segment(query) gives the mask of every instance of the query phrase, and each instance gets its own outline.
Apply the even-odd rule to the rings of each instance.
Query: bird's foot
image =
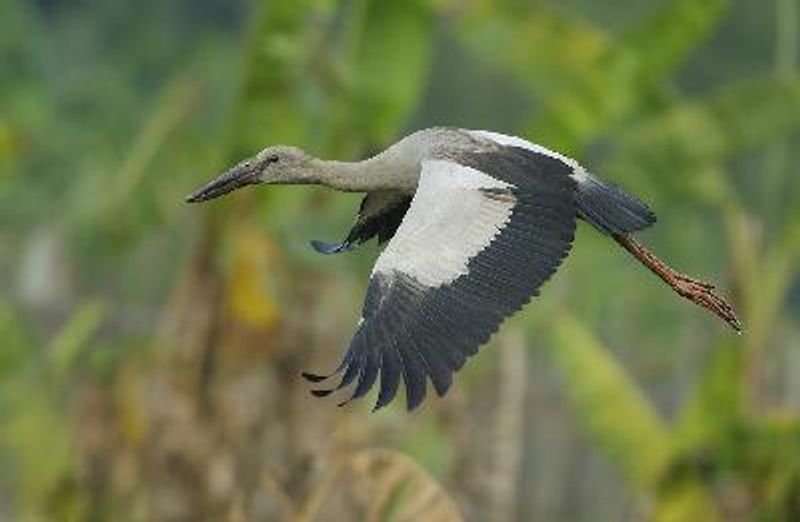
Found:
[[[614,239],[638,260],[642,263],[680,295],[694,303],[710,311],[722,319],[738,332],[742,331],[742,326],[732,307],[722,298],[714,292],[715,288],[713,284],[692,278],[674,270],[639,243],[631,235],[623,234],[621,235],[614,235]]]
[[[668,281],[678,294],[694,303],[707,309],[725,321],[738,332],[741,332],[742,326],[733,308],[721,297],[714,292],[715,288],[713,284],[692,278],[680,273],[675,272],[672,274],[672,281]]]

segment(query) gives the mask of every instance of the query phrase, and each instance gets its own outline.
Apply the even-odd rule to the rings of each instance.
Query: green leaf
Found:
[[[633,487],[656,499],[651,515],[654,520],[672,521],[693,520],[717,520],[717,513],[713,500],[700,482],[695,480],[684,480],[665,489],[661,488],[664,473],[668,470],[675,457],[673,436],[642,392],[619,365],[610,357],[606,348],[580,322],[562,315],[553,325],[554,345],[550,353],[564,380],[564,388],[579,418],[598,447],[606,453]]]
[[[608,170],[622,177],[635,178],[638,173],[645,172],[675,193],[689,194],[712,203],[721,201],[729,187],[720,164],[730,156],[757,149],[800,127],[800,79],[794,77],[789,79],[763,78],[730,86],[704,97],[685,101],[645,118],[621,135],[613,162]],[[692,172],[691,177],[675,176],[675,172]]]
[[[800,76],[793,76],[779,79],[766,77],[737,83],[710,96],[707,101],[711,115],[716,120],[718,127],[724,131],[724,153],[728,154],[761,147],[790,132],[800,128]]]
[[[231,122],[230,143],[224,156],[228,162],[237,161],[271,143],[291,143],[308,147],[320,154],[362,154],[367,145],[382,144],[396,132],[407,118],[419,97],[429,65],[432,17],[427,3],[420,1],[399,3],[362,0],[340,4],[317,0],[304,0],[297,2],[269,2],[255,15],[242,66],[242,86]]]
[[[636,52],[639,77],[649,82],[659,82],[679,65],[683,63],[690,54],[705,41],[717,26],[726,12],[728,5],[728,0],[675,0],[662,3],[662,7],[641,24],[634,28],[623,39],[621,45]]]
[[[728,431],[732,429],[740,419],[741,411],[744,353],[742,342],[728,342],[718,345],[692,396],[682,410],[676,428],[676,434],[679,447],[686,448],[708,444],[718,440]]]
[[[98,303],[90,303],[81,307],[60,330],[52,341],[49,351],[51,359],[51,365],[57,376],[63,375],[72,365],[101,323],[104,316],[104,308]]]
[[[607,34],[593,25],[538,4],[531,5],[521,10],[498,5],[481,5],[475,2],[461,15],[457,33],[462,42],[477,55],[489,63],[496,64],[506,69],[529,89],[544,96],[556,95],[565,85],[587,81],[588,77],[599,69],[598,64],[614,44]]]
[[[365,30],[358,49],[355,97],[350,107],[356,111],[357,125],[374,143],[383,143],[391,137],[405,121],[418,99],[429,67],[431,42],[431,15],[426,2],[416,1],[401,2],[371,1],[367,10]]]
[[[590,24],[536,4],[526,9],[480,6],[467,11],[459,28],[459,35],[474,52],[488,61],[503,66],[535,96],[542,98],[543,110],[522,134],[536,135],[538,140],[565,153],[574,153],[602,128],[606,127],[610,114],[617,112],[635,97],[629,95],[628,90],[633,83],[627,79],[631,72],[630,65],[634,62],[627,58],[628,50],[616,48],[609,36]]]
[[[34,348],[35,344],[26,331],[22,326],[21,318],[9,304],[0,301],[0,340],[2,340],[2,347],[0,351],[0,383],[5,382],[6,378],[20,370],[36,353]]]
[[[693,480],[686,480],[669,490],[661,494],[655,503],[651,516],[652,520],[659,522],[680,522],[701,520],[705,522],[712,522],[718,520],[722,520],[712,497],[703,486],[701,481]]]
[[[645,490],[653,487],[667,464],[671,454],[670,434],[648,400],[624,371],[610,356],[599,340],[594,337],[581,323],[571,318],[562,316],[553,324],[554,344],[550,354],[562,376],[566,393],[578,416],[595,442],[616,464],[631,484]]]
[[[12,479],[16,494],[21,501],[18,506],[28,517],[22,519],[41,520],[43,512],[49,508],[45,501],[50,499],[69,474],[72,464],[70,425],[64,414],[66,410],[49,388],[43,387],[40,381],[27,377],[15,381],[12,389],[0,396],[2,408],[7,412],[0,427],[0,448],[5,457],[9,458],[10,466],[14,471],[5,476]]]
[[[700,2],[693,0],[666,2],[663,7],[620,41],[607,45],[604,50],[581,75],[553,98],[548,99],[546,111],[532,126],[532,133],[553,135],[551,143],[567,151],[576,152],[606,131],[610,130],[629,116],[643,111],[665,93],[664,80],[708,35],[716,26],[724,13],[727,2],[723,0]]]
[[[224,158],[226,162],[234,162],[252,154],[270,142],[299,143],[308,131],[301,86],[304,76],[315,73],[307,68],[314,45],[316,33],[310,30],[311,18],[315,11],[320,10],[327,3],[320,0],[300,0],[291,2],[260,2],[253,16],[242,63],[241,88],[232,114],[229,143]]]

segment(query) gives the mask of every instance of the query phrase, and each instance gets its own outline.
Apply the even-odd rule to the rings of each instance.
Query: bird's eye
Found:
[[[274,155],[271,155],[266,158],[268,163],[274,163],[279,161],[279,156],[276,154],[272,154]]]

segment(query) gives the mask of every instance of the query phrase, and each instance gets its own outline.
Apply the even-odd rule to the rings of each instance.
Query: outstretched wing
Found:
[[[408,409],[416,408],[425,397],[428,377],[440,397],[448,390],[453,376],[506,319],[525,305],[557,268],[570,250],[576,223],[575,180],[568,175],[573,169],[557,158],[516,147],[504,147],[494,152],[468,153],[454,158],[423,161],[418,189],[396,234],[378,259],[372,273],[360,321],[349,348],[336,372],[328,376],[304,375],[314,383],[344,371],[340,383],[333,389],[313,390],[319,397],[356,382],[351,399],[364,396],[380,378],[380,392],[375,409],[386,405],[396,396],[401,378],[405,384]]]
[[[392,191],[381,191],[367,194],[362,200],[357,219],[344,241],[340,243],[328,243],[317,240],[312,240],[310,245],[318,252],[324,254],[334,254],[351,250],[377,236],[379,244],[386,242],[394,235],[410,205],[412,196],[404,193]]]

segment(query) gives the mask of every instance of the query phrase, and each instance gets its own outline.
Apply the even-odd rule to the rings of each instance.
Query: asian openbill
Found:
[[[252,158],[244,160],[187,197],[188,202],[206,201],[250,184],[317,184],[343,191],[365,193],[357,219],[345,240],[335,245],[312,240],[312,246],[324,255],[348,251],[375,237],[386,245],[372,271],[361,318],[348,349],[338,367],[328,375],[303,374],[309,381],[320,382],[343,372],[340,382],[333,388],[312,391],[320,397],[355,383],[355,390],[347,401],[364,396],[380,378],[380,389],[375,409],[385,406],[395,397],[402,377],[405,384],[408,409],[416,408],[425,397],[427,378],[441,397],[451,385],[452,377],[508,317],[523,307],[555,272],[571,248],[578,217],[615,240],[679,294],[716,314],[739,332],[741,326],[732,308],[713,292],[713,286],[673,271],[630,236],[657,221],[650,209],[633,196],[591,174],[572,159],[519,138],[491,132],[450,128],[434,128],[415,132],[374,157],[358,162],[322,161],[292,146],[270,146]]]

